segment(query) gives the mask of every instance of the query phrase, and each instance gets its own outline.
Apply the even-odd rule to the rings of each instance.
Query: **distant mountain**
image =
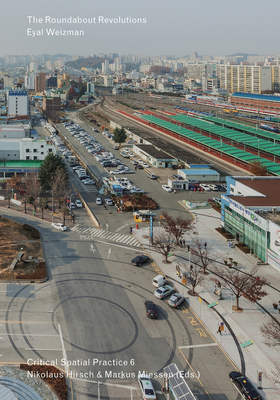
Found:
[[[66,64],[67,67],[71,67],[76,69],[87,68],[101,68],[102,66],[102,62],[103,64],[106,59],[105,58],[97,57],[89,57],[85,58],[81,58],[77,60],[73,61],[68,61]],[[114,60],[109,60],[109,63],[112,63],[113,61]]]
[[[227,56],[227,57],[231,57],[244,56],[242,57],[246,56],[244,57],[251,56],[258,56],[258,54],[241,53],[234,53],[236,54],[228,55]]]

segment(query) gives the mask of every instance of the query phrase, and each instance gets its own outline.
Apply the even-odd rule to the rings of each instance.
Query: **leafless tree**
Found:
[[[235,310],[241,310],[239,304],[239,300],[242,296],[247,299],[253,303],[261,299],[267,295],[267,292],[262,288],[266,285],[270,283],[264,277],[260,278],[261,277],[256,276],[258,269],[257,267],[252,268],[249,274],[245,274],[241,271],[237,269],[231,269],[224,267],[216,267],[215,269],[216,277],[219,276],[221,285],[226,288],[230,289],[230,291],[235,295],[236,303]]]
[[[204,279],[203,275],[200,273],[202,272],[200,267],[197,265],[193,264],[192,263],[188,269],[189,271],[189,275],[188,279],[191,285],[192,289],[193,290],[189,291],[189,294],[193,296],[197,295],[197,292],[196,294],[195,289]]]
[[[66,216],[70,213],[70,211],[69,207],[68,207],[65,205],[63,205],[61,209],[62,214],[63,218],[63,224],[65,225]]]
[[[31,204],[33,205],[35,212],[36,210],[39,202],[39,198],[41,190],[39,178],[38,178],[36,173],[30,173],[25,179],[25,184],[27,189],[28,195],[28,197],[31,197]]]
[[[54,196],[58,199],[59,204],[59,208],[61,208],[65,201],[66,195],[67,197],[67,189],[68,185],[67,176],[65,170],[62,168],[58,168],[58,169],[55,174],[52,184],[52,188]]]
[[[165,257],[165,262],[168,263],[168,255],[174,250],[176,245],[174,241],[173,236],[171,233],[166,233],[168,232],[161,231],[160,233],[156,233],[154,236],[153,241],[153,249],[157,252],[161,254]]]
[[[41,210],[42,215],[42,219],[44,219],[44,217],[43,213],[46,208],[48,204],[48,199],[45,197],[41,197],[38,205]]]
[[[191,249],[192,258],[193,262],[201,266],[202,270],[202,273],[206,275],[207,274],[206,270],[210,265],[214,267],[216,261],[221,257],[215,254],[214,254],[212,246],[211,246],[204,241],[198,237],[193,237],[193,241],[194,245]]]
[[[9,181],[7,181],[6,186],[7,195],[8,203],[8,208],[10,208],[10,203],[12,195],[12,188]]]
[[[173,218],[165,212],[162,214],[164,218],[163,224],[163,228],[164,228],[166,232],[171,234],[175,237],[177,246],[179,244],[179,240],[185,233],[191,229],[191,222],[180,217]]]
[[[272,318],[269,322],[265,323],[261,326],[261,331],[264,337],[264,343],[270,347],[274,348],[278,351],[280,351],[280,320],[279,322],[273,319]]]

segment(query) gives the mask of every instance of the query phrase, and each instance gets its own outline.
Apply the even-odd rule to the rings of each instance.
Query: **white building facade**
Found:
[[[28,115],[28,95],[27,90],[17,89],[14,90],[10,89],[7,94],[8,98],[8,117],[13,117],[21,115]]]

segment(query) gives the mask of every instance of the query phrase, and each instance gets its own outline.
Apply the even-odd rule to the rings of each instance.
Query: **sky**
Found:
[[[193,54],[220,56],[238,53],[261,54],[279,54],[279,26],[280,0],[160,0],[41,0],[10,0],[1,7],[0,22],[1,43],[0,50],[0,58],[6,55],[31,54],[64,54],[85,56],[99,53],[140,54],[149,56],[158,55],[173,55],[177,57]],[[91,18],[93,23],[58,23],[57,18]],[[63,32],[68,30],[83,31],[85,35],[73,36],[50,34],[55,30]],[[105,22],[115,19],[119,22],[119,17],[126,21],[130,17],[136,19],[136,23]],[[45,21],[48,17],[56,19],[56,23]],[[43,19],[41,24],[39,18]]]

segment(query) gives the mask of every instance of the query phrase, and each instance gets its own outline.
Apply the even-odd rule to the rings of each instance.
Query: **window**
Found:
[[[26,160],[29,160],[31,158],[28,156],[26,156]]]
[[[37,151],[37,149],[33,149],[33,152],[36,153]]]
[[[37,156],[34,156],[34,160],[37,160]]]
[[[26,149],[26,152],[29,153],[30,151],[30,149]]]
[[[45,147],[43,146],[45,145],[41,145],[41,148]]]
[[[41,152],[41,155],[45,154],[43,153],[45,152]]]

